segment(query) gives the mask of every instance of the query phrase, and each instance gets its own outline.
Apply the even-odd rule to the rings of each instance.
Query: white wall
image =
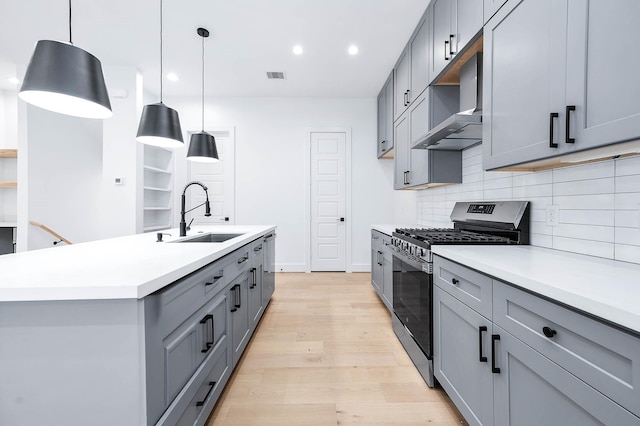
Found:
[[[99,239],[101,235],[100,219],[103,207],[100,202],[100,195],[102,191],[102,139],[103,125],[102,121],[72,117],[51,112],[30,105],[26,107],[27,119],[27,159],[26,182],[20,181],[19,187],[25,186],[27,193],[27,217],[20,217],[19,227],[28,225],[27,250],[50,247],[55,239],[44,231],[27,224],[30,219],[44,224],[74,243]]]
[[[305,243],[305,236],[309,231],[305,225],[305,165],[305,146],[310,128],[337,127],[351,128],[352,138],[351,154],[353,163],[347,166],[347,173],[351,173],[352,183],[351,218],[352,264],[349,269],[369,271],[370,265],[370,230],[372,223],[394,223],[393,161],[376,159],[376,99],[260,98],[214,98],[206,100],[205,127],[210,128],[228,126],[235,127],[236,143],[236,224],[277,224],[276,262],[280,271],[304,271],[309,263],[309,251]],[[187,131],[200,131],[201,105],[198,98],[164,99],[167,105],[178,110],[188,146]],[[186,147],[176,151],[175,197],[179,197],[186,180]],[[176,227],[179,219],[176,212]]]
[[[477,146],[463,151],[463,183],[419,191],[417,201],[418,221],[422,226],[450,227],[449,215],[456,200],[531,200],[531,244],[538,246],[636,263],[640,263],[640,156],[605,161],[538,172],[485,172],[482,168],[482,146]],[[547,226],[545,222],[546,208],[549,204],[559,207],[559,227]]]

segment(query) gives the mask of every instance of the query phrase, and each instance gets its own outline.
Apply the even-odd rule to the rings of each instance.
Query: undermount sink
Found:
[[[180,243],[220,243],[243,235],[245,234],[225,234],[207,233],[179,240],[173,242]]]

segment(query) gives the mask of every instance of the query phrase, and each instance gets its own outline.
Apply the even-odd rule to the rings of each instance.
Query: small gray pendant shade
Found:
[[[209,36],[209,31],[203,28],[198,28],[197,31],[198,35],[202,37],[202,131],[191,135],[189,147],[187,155],[187,159],[191,161],[204,162],[214,162],[219,161],[215,138],[204,130],[204,39]]]
[[[104,119],[112,116],[111,106],[105,83],[100,61],[93,55],[69,43],[47,40],[39,40],[27,68],[19,96],[23,100],[38,107],[68,115],[89,118]]]

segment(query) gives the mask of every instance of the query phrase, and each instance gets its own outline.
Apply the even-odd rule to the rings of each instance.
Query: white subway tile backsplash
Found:
[[[614,179],[612,176],[611,178],[593,179],[577,181],[559,182],[553,184],[553,195],[556,196],[577,195],[594,194],[612,194],[614,191]]]
[[[574,166],[558,168],[553,170],[553,182],[559,182],[576,181],[601,178],[612,177],[614,176],[614,166],[613,161],[606,161],[604,162],[600,162]]]
[[[552,248],[565,251],[600,257],[608,258],[612,259],[614,255],[614,243],[576,239],[574,238],[561,237],[553,235],[553,244]]]
[[[463,151],[463,183],[420,191],[418,198],[419,224],[426,226],[451,227],[449,215],[455,201],[494,201],[515,199],[530,201],[531,225],[531,244],[538,246],[631,262],[640,263],[640,156],[561,168],[537,172],[516,172],[484,171],[482,164],[482,146],[475,146]],[[559,208],[559,226],[546,226],[546,206],[555,205]]]
[[[630,262],[640,264],[640,246],[636,245],[632,246],[633,245],[615,244],[615,259],[621,261]]]

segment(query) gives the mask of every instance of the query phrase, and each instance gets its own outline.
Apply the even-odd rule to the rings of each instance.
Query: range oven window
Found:
[[[431,316],[432,306],[432,275],[424,272],[416,265],[411,264],[394,254],[393,259],[393,309],[398,318],[410,332],[429,360],[432,356]]]

